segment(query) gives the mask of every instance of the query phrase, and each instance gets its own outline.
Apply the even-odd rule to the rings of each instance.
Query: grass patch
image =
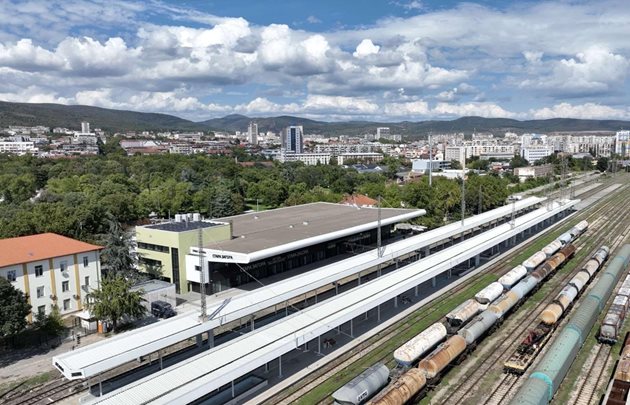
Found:
[[[486,274],[481,277],[473,284],[460,293],[446,298],[438,303],[420,308],[416,313],[419,316],[431,309],[431,314],[415,323],[407,330],[397,335],[375,350],[337,373],[304,396],[297,400],[296,404],[307,405],[320,402],[351,380],[367,368],[384,358],[390,357],[394,350],[424,330],[429,326],[441,319],[449,312],[490,283],[497,280],[497,276],[490,274]],[[391,368],[394,362],[393,358],[386,362]],[[408,320],[404,323],[415,322],[412,320]]]
[[[0,383],[0,395],[5,393],[19,385],[20,385],[19,392],[26,391],[32,388],[39,386],[53,379],[53,372],[43,372],[45,373],[38,374],[34,376],[16,380],[6,383]]]

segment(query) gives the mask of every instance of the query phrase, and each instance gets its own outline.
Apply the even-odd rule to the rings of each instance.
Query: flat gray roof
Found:
[[[154,229],[173,232],[183,232],[195,230],[202,228],[203,229],[216,226],[223,225],[223,224],[206,221],[184,221],[180,222],[170,221],[172,222],[167,222],[150,225],[146,225],[145,227],[150,229]]]
[[[378,218],[378,208],[358,208],[354,206],[321,202],[313,203],[264,211],[255,212],[217,219],[212,219],[221,222],[232,221],[233,239],[226,241],[206,243],[205,248],[218,249],[246,254],[302,240],[345,230],[350,228],[373,223],[372,229],[376,228],[376,222]],[[422,215],[426,212],[420,210],[381,208],[381,220],[386,223],[392,223],[392,219],[400,216],[399,222]]]

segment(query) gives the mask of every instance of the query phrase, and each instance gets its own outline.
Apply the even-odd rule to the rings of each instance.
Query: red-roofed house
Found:
[[[33,313],[41,312],[48,315],[55,304],[63,316],[81,310],[83,306],[83,300],[86,293],[98,287],[100,280],[100,257],[99,253],[102,247],[90,244],[52,233],[34,235],[0,240],[0,277],[6,278],[17,288],[23,291],[27,295]]]
[[[346,205],[356,206],[361,207],[367,207],[372,208],[378,206],[378,201],[369,197],[365,195],[359,194],[355,194],[351,195],[345,195],[343,200],[339,203]]]

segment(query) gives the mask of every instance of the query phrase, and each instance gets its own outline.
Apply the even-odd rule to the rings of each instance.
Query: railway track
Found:
[[[63,379],[58,379],[50,382],[39,388],[27,393],[13,392],[13,395],[9,395],[0,399],[0,404],[7,405],[40,405],[49,404],[61,401],[77,394],[77,393],[86,389],[84,381],[66,381]]]
[[[356,348],[339,357],[338,359],[315,371],[305,378],[293,385],[291,389],[282,391],[269,398],[262,403],[266,405],[279,404],[290,404],[312,392],[320,385],[367,355],[379,349],[385,342],[409,328],[405,325],[427,319],[426,311],[422,310],[422,315],[414,315],[393,325],[385,331],[393,330],[385,335],[377,334],[364,342]],[[505,264],[520,255],[523,250],[536,243],[537,239],[533,238],[520,245],[518,250],[511,252],[498,263],[452,290],[450,296],[454,295],[468,287],[485,274],[493,274],[502,275],[505,271]],[[581,198],[588,198],[611,184],[607,182],[579,196]],[[388,351],[373,362],[383,361],[391,366],[394,362],[391,355],[393,351]],[[429,309],[432,313],[447,297],[440,297],[432,302]],[[595,214],[578,214],[572,218],[578,220],[598,214],[601,209],[597,209]],[[334,401],[328,396],[313,403],[324,404],[330,404]]]
[[[628,203],[623,200],[622,194],[616,194],[617,197],[609,198],[597,209],[585,218],[594,225],[589,226],[589,230],[597,229],[597,231],[588,232],[581,236],[576,245],[577,249],[576,256],[585,248],[587,253],[572,271],[562,274],[561,280],[556,275],[543,284],[542,288],[552,288],[534,309],[528,309],[529,313],[515,325],[511,325],[515,320],[507,319],[509,329],[501,329],[501,334],[507,338],[493,348],[483,347],[487,351],[479,350],[478,355],[483,356],[472,371],[467,371],[464,376],[457,376],[456,380],[462,383],[449,386],[449,393],[445,394],[447,398],[440,398],[438,402],[443,404],[462,403],[479,391],[479,380],[471,377],[487,375],[497,364],[501,365],[516,348],[522,339],[524,332],[536,322],[540,313],[565,285],[570,278],[574,276],[601,244],[607,241],[610,242],[610,235],[619,235],[614,242],[613,248],[623,240],[621,236],[627,228],[627,218],[623,221],[608,221],[601,225],[605,220],[601,213],[610,210],[610,218],[621,218],[627,210]],[[519,383],[518,378],[514,379],[501,377],[497,385],[495,382],[491,395],[492,402],[485,403],[502,403]],[[471,402],[478,402],[480,398],[474,398]]]
[[[595,356],[591,356],[585,365],[590,371],[582,383],[573,401],[574,404],[579,405],[589,405],[593,403],[593,399],[603,375],[611,355],[611,346],[598,343],[598,347]]]

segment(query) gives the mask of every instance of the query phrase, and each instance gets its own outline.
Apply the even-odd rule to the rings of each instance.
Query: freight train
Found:
[[[630,334],[626,334],[626,337],[621,352],[619,360],[616,366],[612,381],[609,385],[603,400],[602,405],[626,405],[629,398],[630,390]]]
[[[539,287],[542,282],[566,262],[575,253],[575,247],[571,243],[588,229],[588,222],[582,221],[565,233],[491,284],[447,314],[444,322],[437,322],[397,349],[393,355],[399,367],[390,373],[390,383],[384,391],[379,393],[385,384],[378,386],[371,386],[366,394],[364,386],[356,390],[361,375],[335,392],[333,396],[337,404],[354,405],[365,403],[368,398],[374,397],[369,404],[387,405],[402,404],[422,394],[428,385],[436,384],[445,369],[461,360],[467,352],[473,350],[477,342],[501,322],[506,316]]]
[[[617,342],[620,331],[628,311],[630,302],[630,274],[624,281],[621,287],[617,293],[602,323],[598,336],[598,341],[602,343],[613,344]]]
[[[606,269],[601,270],[601,275],[593,287],[583,298],[580,304],[538,363],[534,368],[527,379],[509,403],[513,405],[534,404],[548,404],[552,399],[564,379],[577,355],[609,298],[615,286],[630,263],[630,244],[625,244],[620,248],[615,256],[609,259]]]
[[[609,254],[609,248],[603,245],[587,262],[584,266],[568,283],[563,289],[546,308],[542,311],[539,324],[534,329],[527,331],[524,338],[516,350],[504,364],[504,372],[521,375],[525,372],[550,338],[559,321],[568,311],[584,288],[594,275],[602,266]]]

